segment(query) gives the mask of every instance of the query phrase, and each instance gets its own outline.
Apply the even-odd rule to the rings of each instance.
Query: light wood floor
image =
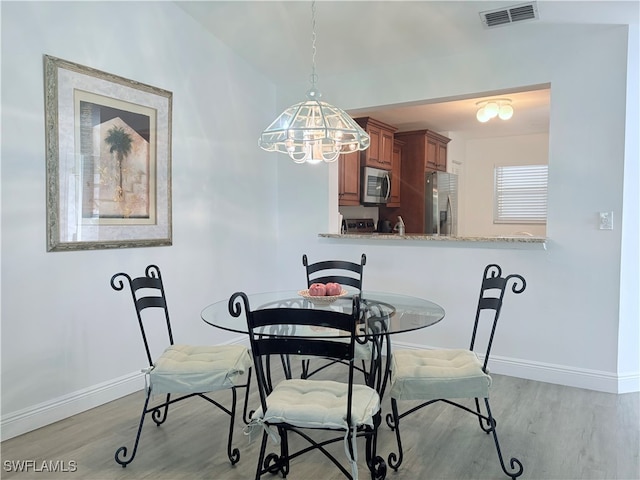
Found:
[[[235,444],[241,451],[240,463],[232,467],[226,456],[226,417],[201,399],[195,398],[172,405],[167,423],[157,428],[149,418],[145,423],[137,456],[127,468],[122,468],[113,459],[115,450],[122,445],[132,447],[144,394],[140,392],[2,443],[2,468],[0,475],[3,479],[173,479],[245,480],[253,478],[259,441],[249,444],[239,417],[236,426]],[[640,480],[639,394],[614,395],[501,376],[493,375],[492,410],[498,421],[498,431],[506,461],[513,455],[524,463],[523,479],[601,480],[606,479]],[[394,480],[445,479],[506,479],[500,468],[492,438],[481,431],[475,417],[444,404],[436,404],[407,417],[402,425],[406,457],[399,471],[388,470],[387,479]],[[328,480],[344,478],[321,454],[312,453],[294,461],[288,478],[292,480]],[[76,462],[77,472],[8,472],[7,461],[32,460],[39,466],[44,461]],[[385,458],[395,447],[395,435],[383,424],[380,430],[378,451]],[[363,460],[363,444],[360,444],[360,479],[370,478]],[[216,399],[227,401],[229,393],[216,393]],[[338,366],[326,375],[341,376]],[[340,443],[334,446],[339,455],[344,446]],[[387,413],[390,405],[385,400],[383,407]],[[257,403],[254,389],[252,405]]]

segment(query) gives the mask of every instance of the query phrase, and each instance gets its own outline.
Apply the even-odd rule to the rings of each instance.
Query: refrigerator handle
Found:
[[[449,194],[447,197],[447,225],[448,235],[452,235],[453,233],[453,213],[451,201],[451,197]]]

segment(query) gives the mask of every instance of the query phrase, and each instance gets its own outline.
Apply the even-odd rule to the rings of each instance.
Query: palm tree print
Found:
[[[110,153],[116,155],[119,174],[119,184],[116,190],[116,201],[122,201],[124,195],[123,188],[123,160],[131,153],[133,141],[132,137],[122,127],[114,126],[107,132],[107,136],[105,138],[105,143],[110,146]]]

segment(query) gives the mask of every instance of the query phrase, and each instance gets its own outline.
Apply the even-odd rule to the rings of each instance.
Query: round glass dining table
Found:
[[[357,336],[386,335],[412,331],[431,326],[444,318],[445,312],[441,306],[426,299],[394,293],[365,291],[361,295],[361,304],[362,328],[358,329]],[[291,290],[252,294],[248,294],[250,310],[274,308],[330,309],[343,313],[351,314],[353,307],[353,296],[358,292],[348,293],[332,301],[323,297],[309,297],[305,291]],[[202,319],[211,326],[238,333],[248,333],[245,316],[235,317],[230,314],[228,299],[206,306],[201,313]],[[304,329],[288,333],[293,336],[308,336]],[[327,336],[339,335],[338,331],[331,331]],[[313,336],[323,336],[321,332],[315,331]]]
[[[369,385],[377,390],[382,398],[390,373],[391,347],[390,335],[421,329],[435,324],[444,318],[445,312],[442,307],[426,299],[393,293],[364,291],[360,296],[360,312],[356,334],[357,343],[368,348],[371,353],[366,378]],[[350,292],[333,301],[322,297],[315,298],[306,296],[306,291],[292,291],[280,291],[247,295],[249,303],[248,311],[272,308],[329,309],[342,313],[352,314],[356,292]],[[234,294],[230,299],[212,304],[202,310],[201,317],[207,323],[215,327],[234,332],[249,334],[245,315],[239,315],[245,308],[241,303],[240,297]],[[281,328],[260,331],[261,336],[336,337],[347,335],[345,331],[329,328],[291,328],[283,324]],[[238,315],[233,317],[230,311],[235,311]]]

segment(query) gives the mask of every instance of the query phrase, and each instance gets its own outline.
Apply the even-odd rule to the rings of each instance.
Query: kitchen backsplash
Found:
[[[339,213],[343,215],[343,218],[357,219],[358,218],[372,218],[376,222],[376,226],[379,218],[379,214],[378,207],[352,206],[340,206],[339,209]]]

